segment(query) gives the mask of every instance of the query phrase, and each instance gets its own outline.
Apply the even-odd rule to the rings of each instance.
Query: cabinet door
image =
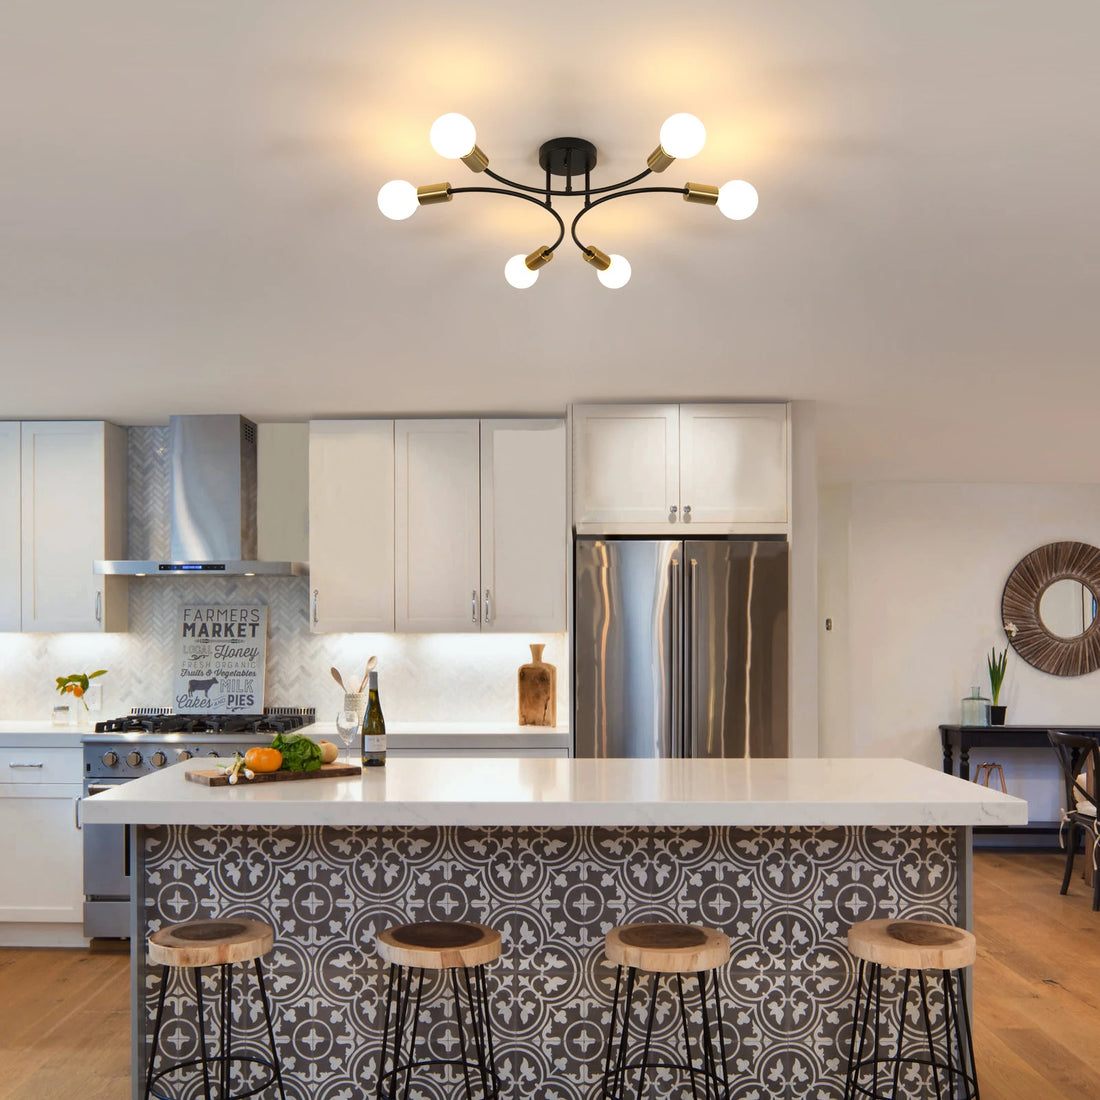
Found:
[[[395,425],[395,518],[396,630],[410,632],[467,632],[480,630],[480,472],[479,420],[398,420]]]
[[[100,422],[25,422],[21,429],[22,533],[22,630],[27,631],[97,631],[126,628],[125,578],[96,576],[93,571],[94,560],[125,557],[126,491],[126,434],[122,429]]]
[[[23,788],[0,785],[0,835],[19,840],[6,846],[4,871],[0,878],[0,921],[81,923],[83,918],[82,854],[81,834],[75,827],[76,801],[82,792],[79,784],[50,784]]]
[[[573,519],[578,533],[621,533],[678,530],[679,486],[678,462],[679,422],[677,405],[577,405],[573,411]]]
[[[20,533],[20,424],[16,422],[0,422],[0,631],[19,631],[21,626]]]
[[[742,525],[786,524],[788,519],[788,474],[787,407],[783,404],[718,404],[714,405],[682,405],[680,411],[680,479],[682,516],[692,527],[702,524]]]
[[[562,420],[485,420],[481,422],[481,606],[482,631],[562,632],[566,630],[567,540],[565,428]]]
[[[313,421],[310,425],[309,454],[309,491],[310,623],[313,632],[388,632],[394,630],[394,421],[362,421]]]

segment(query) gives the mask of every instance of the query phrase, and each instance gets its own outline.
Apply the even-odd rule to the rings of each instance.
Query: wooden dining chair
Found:
[[[1049,730],[1048,738],[1058,757],[1065,784],[1066,807],[1063,811],[1063,825],[1067,834],[1064,839],[1067,856],[1061,894],[1067,894],[1072,873],[1079,829],[1091,834],[1093,841],[1093,891],[1092,910],[1100,910],[1100,874],[1096,870],[1097,844],[1100,839],[1098,824],[1098,797],[1082,780],[1082,773],[1091,758],[1094,775],[1100,775],[1100,744],[1094,737]]]

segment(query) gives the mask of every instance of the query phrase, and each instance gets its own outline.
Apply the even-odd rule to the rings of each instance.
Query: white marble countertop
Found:
[[[82,736],[93,732],[94,727],[91,721],[73,725],[69,724],[59,725],[52,723],[49,719],[26,720],[0,720],[0,748],[23,747],[21,746],[46,748],[73,747],[80,748]]]
[[[764,759],[751,761],[512,758],[454,759],[392,759],[385,768],[367,770],[361,777],[280,782],[211,788],[184,779],[194,763],[179,764],[84,800],[84,820],[89,823],[120,823],[221,825],[533,825],[807,825],[942,825],[946,826],[1024,824],[1028,819],[1026,802],[908,761],[897,759]]]

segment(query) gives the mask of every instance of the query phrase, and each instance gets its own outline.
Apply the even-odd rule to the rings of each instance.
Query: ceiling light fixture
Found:
[[[631,266],[624,257],[581,242],[576,230],[582,217],[595,206],[629,195],[656,193],[680,194],[687,202],[716,206],[725,217],[738,221],[753,215],[759,202],[755,187],[743,180],[731,180],[721,187],[691,182],[681,187],[633,186],[651,174],[664,172],[676,159],[688,159],[701,151],[705,142],[705,128],[697,117],[683,113],[670,116],[661,127],[659,146],[648,156],[646,169],[630,178],[603,187],[592,187],[591,174],[597,163],[597,147],[584,139],[569,137],[550,139],[539,148],[539,163],[545,174],[545,186],[535,187],[510,180],[489,169],[489,159],[477,145],[474,123],[461,114],[449,113],[438,118],[431,127],[430,140],[433,149],[445,158],[461,160],[472,172],[484,174],[504,187],[453,187],[447,182],[418,187],[400,179],[388,182],[378,192],[378,206],[389,219],[402,220],[411,216],[420,206],[451,201],[455,194],[484,193],[512,196],[538,205],[554,216],[559,232],[552,244],[540,246],[526,256],[521,253],[510,258],[503,269],[508,283],[519,290],[535,284],[540,269],[552,260],[566,233],[564,221],[552,205],[555,197],[583,198],[584,204],[570,224],[570,234],[585,260],[596,269],[600,284],[617,290],[630,280]],[[565,177],[565,188],[554,188],[553,177]]]

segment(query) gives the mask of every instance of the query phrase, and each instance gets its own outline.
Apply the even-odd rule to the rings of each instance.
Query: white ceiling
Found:
[[[1100,481],[1098,345],[1100,102],[1100,6],[1093,0],[751,2],[388,3],[331,0],[6,0],[0,21],[0,417],[96,416],[127,423],[163,421],[170,412],[240,411],[264,421],[314,416],[562,411],[570,401],[787,397],[819,401],[821,463],[826,478]],[[608,204],[585,220],[590,242],[630,258],[635,277],[624,291],[607,291],[568,245],[530,291],[513,291],[501,277],[505,259],[551,239],[551,218],[531,205],[485,196],[463,196],[397,224],[380,217],[374,195],[386,179],[488,183],[431,152],[426,133],[438,113],[467,113],[496,170],[537,184],[536,147],[549,137],[575,133],[599,145],[598,184],[639,171],[667,114],[691,110],[708,125],[708,147],[656,182],[752,180],[762,197],[758,215],[740,224],[665,194]]]

